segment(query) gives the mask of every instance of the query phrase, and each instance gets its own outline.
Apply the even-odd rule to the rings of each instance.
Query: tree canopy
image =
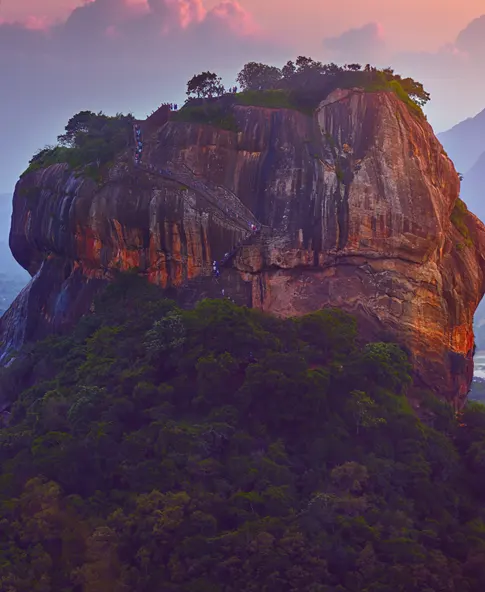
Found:
[[[334,63],[325,64],[306,56],[298,56],[295,61],[289,61],[281,68],[257,62],[246,63],[236,77],[243,94],[253,93],[252,97],[257,100],[255,93],[262,93],[270,91],[279,91],[286,94],[288,98],[278,101],[282,104],[309,111],[313,109],[331,92],[337,88],[345,88],[360,87],[370,91],[385,90],[394,92],[416,115],[423,116],[422,108],[430,99],[430,95],[424,88],[422,84],[409,77],[403,78],[391,68],[378,69],[368,64],[349,63],[341,66]],[[187,96],[191,97],[204,98],[217,97],[225,92],[220,78],[215,73],[205,72],[192,78],[188,83]],[[274,102],[275,96],[267,96],[270,103]]]
[[[26,172],[61,162],[66,162],[75,168],[90,166],[97,168],[113,160],[116,154],[127,148],[132,140],[132,129],[134,118],[131,114],[125,115],[119,113],[114,116],[108,116],[101,112],[96,114],[90,111],[81,111],[70,118],[65,127],[65,133],[58,136],[58,145],[44,148],[36,153],[30,161],[29,166]]]
[[[70,118],[65,127],[65,133],[58,136],[58,143],[71,147],[75,146],[80,143],[81,138],[87,135],[99,126],[98,124],[104,119],[101,113],[97,115],[90,111],[81,111]]]
[[[217,74],[207,71],[206,71],[194,76],[188,81],[186,93],[188,97],[206,98],[210,98],[222,95],[225,90],[221,79]]]
[[[174,592],[212,591],[227,592],[351,592],[482,591],[485,587],[485,513],[484,509],[485,407],[471,403],[457,422],[450,408],[427,392],[413,392],[426,422],[417,417],[406,398],[411,368],[406,354],[395,343],[362,343],[355,319],[338,309],[324,309],[296,319],[279,319],[221,300],[203,300],[192,310],[183,310],[134,274],[122,274],[97,300],[93,309],[68,335],[52,337],[31,347],[0,373],[1,392],[12,400],[10,425],[0,430],[0,589],[22,592],[83,592],[87,591]]]
[[[282,73],[280,69],[276,67],[254,62],[250,62],[244,66],[237,76],[237,82],[242,90],[264,90],[273,89],[277,87],[282,78]]]

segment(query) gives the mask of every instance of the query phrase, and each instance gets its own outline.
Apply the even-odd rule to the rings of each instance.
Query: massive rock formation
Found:
[[[189,303],[199,298],[228,296],[239,302],[279,315],[300,315],[332,304],[356,314],[366,336],[394,340],[409,348],[415,366],[416,384],[431,387],[459,407],[466,396],[473,372],[473,314],[485,290],[485,227],[472,215],[463,211],[458,223],[450,221],[460,188],[457,173],[426,121],[416,116],[391,92],[335,91],[322,102],[312,118],[295,110],[232,106],[238,133],[204,125],[170,121],[160,127],[144,126],[143,168],[135,168],[130,152],[120,156],[101,184],[72,172],[65,164],[24,175],[16,186],[10,244],[15,257],[34,277],[0,322],[5,352],[49,332],[63,329],[90,308],[94,293],[118,270],[136,268],[164,288],[174,288],[180,301]],[[212,276],[210,263],[243,242],[225,266],[217,283]],[[256,220],[263,225],[259,235],[248,235],[248,224]]]

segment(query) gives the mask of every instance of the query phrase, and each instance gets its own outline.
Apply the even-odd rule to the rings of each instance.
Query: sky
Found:
[[[437,133],[485,109],[485,84],[482,65],[485,58],[485,0],[408,0],[404,3],[393,0],[238,0],[0,0],[0,87],[2,91],[0,165],[0,193],[12,191],[19,174],[25,169],[32,154],[46,145],[53,144],[71,115],[85,109],[110,113],[131,111],[138,117],[144,117],[163,102],[184,102],[186,81],[194,74],[209,69],[217,71],[228,86],[233,84],[236,74],[246,62],[255,60],[280,66],[299,55],[308,55],[320,61],[373,63],[378,66],[392,66],[397,71],[421,81],[433,97],[426,114]]]

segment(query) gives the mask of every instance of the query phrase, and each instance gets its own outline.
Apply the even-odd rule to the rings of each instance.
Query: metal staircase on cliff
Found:
[[[210,206],[216,209],[226,222],[245,233],[245,238],[240,241],[220,260],[213,263],[213,272],[216,279],[220,276],[220,268],[233,259],[239,249],[248,245],[253,238],[260,233],[262,226],[252,213],[239,199],[235,194],[224,187],[220,186],[209,187],[207,184],[196,178],[196,174],[184,162],[170,163],[183,169],[175,171],[170,169],[160,168],[152,164],[142,162],[143,148],[143,141],[140,127],[135,123],[133,130],[135,145],[134,163],[136,167],[150,174],[174,181],[196,192],[207,200]],[[214,197],[215,192],[221,194],[220,199],[224,201],[223,205],[219,204]]]

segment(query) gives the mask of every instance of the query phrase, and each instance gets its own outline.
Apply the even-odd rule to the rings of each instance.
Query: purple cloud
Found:
[[[250,15],[236,0],[224,0],[210,10],[205,9],[201,0],[151,0],[134,4],[128,0],[94,0],[74,9],[64,22],[48,26],[41,22],[17,23],[0,23],[0,74],[2,82],[2,109],[0,116],[2,161],[0,165],[0,191],[9,191],[34,151],[54,141],[71,115],[81,109],[102,110],[109,113],[132,111],[141,118],[164,101],[182,103],[185,98],[185,83],[194,74],[207,69],[215,70],[226,79],[227,86],[233,84],[236,73],[246,61],[255,60],[280,61],[281,45],[260,31]]]
[[[337,36],[324,39],[323,44],[325,49],[329,50],[329,54],[338,61],[354,61],[362,63],[378,61],[385,56],[386,51],[386,47],[383,28],[379,23],[371,22],[360,27],[347,30]]]

